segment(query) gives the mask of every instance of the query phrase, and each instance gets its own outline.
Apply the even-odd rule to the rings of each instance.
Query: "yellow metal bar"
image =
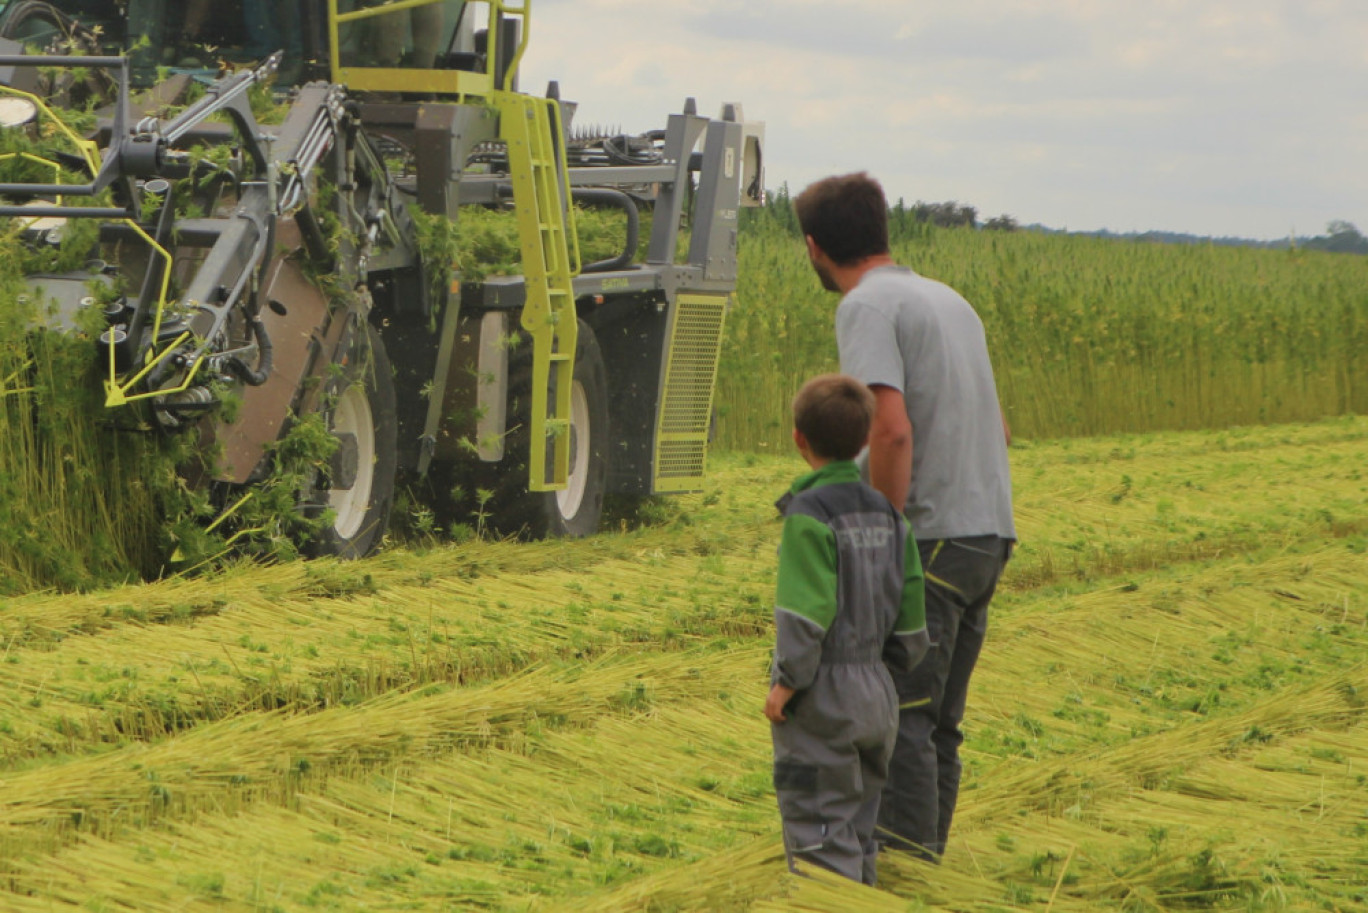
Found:
[[[173,265],[173,259],[170,253],[161,246],[134,221],[130,219],[124,220],[126,225],[130,227],[159,255],[165,260],[166,264],[159,290],[153,333],[154,341],[159,334]],[[165,205],[171,205],[170,200]]]
[[[343,83],[344,81],[341,77],[340,44],[337,0],[327,0],[329,49],[331,81],[335,83]]]
[[[192,336],[187,332],[177,337],[162,353],[150,359],[144,368],[122,385],[112,380],[106,383],[106,408],[112,408],[143,400],[185,391],[189,388],[203,363],[204,359],[198,357],[194,359],[183,383],[175,387],[156,390],[141,394],[128,395],[128,391],[149,374],[159,364],[172,354],[180,344]],[[111,375],[114,370],[114,361],[113,346],[110,346]]]
[[[94,142],[83,139],[73,132],[52,110],[43,99],[36,95],[4,85],[0,85],[0,92],[23,98],[35,104],[41,112],[56,124],[58,128],[77,149],[83,157],[93,176],[99,173],[101,162],[98,147]]]
[[[531,10],[531,0],[524,0],[523,7],[509,7],[496,0],[491,5],[491,22],[497,22],[496,14],[501,17],[505,13],[515,16],[521,17],[523,26],[518,45],[505,73],[504,84],[500,87],[504,91],[512,91],[512,85],[528,44],[530,36]],[[489,59],[493,61],[493,54]]]
[[[114,347],[109,345],[109,377],[106,383],[106,406],[111,408],[151,396],[162,395],[168,392],[180,392],[187,388],[199,367],[198,360],[192,368],[185,384],[178,388],[133,396],[129,396],[128,392],[174,349],[191,335],[186,332],[158,356],[149,356],[149,361],[145,367],[123,385],[118,382]],[[166,265],[159,288],[153,326],[153,340],[159,336],[166,305],[173,262],[171,254],[159,244],[134,220],[124,219],[124,223],[146,242],[153,251],[165,261]],[[0,161],[21,157],[41,164],[53,166],[60,184],[61,168],[59,164],[28,153],[8,153],[0,156]]]
[[[457,95],[484,98],[490,94],[494,79],[483,73],[449,70],[426,70],[391,68],[351,67],[338,67],[334,71],[334,81],[360,91],[395,92],[420,92],[444,95]]]
[[[551,132],[553,118],[547,101],[522,94],[499,91],[490,96],[500,119],[500,135],[507,145],[522,259],[526,299],[520,321],[532,338],[533,357],[530,425],[529,490],[549,491],[564,488],[569,473],[570,443],[569,427],[575,351],[578,329],[566,234],[566,201]],[[553,454],[549,474],[546,462],[548,441]]]
[[[206,528],[206,532],[212,532],[220,525],[229,518],[246,503],[253,498],[255,494],[255,490],[250,490],[232,505],[226,509],[210,524]]]
[[[330,67],[332,81],[360,91],[395,92],[418,92],[483,99],[496,89],[495,75],[496,53],[486,53],[486,69],[484,73],[463,71],[414,68],[344,66],[341,59],[341,25],[355,23],[399,12],[440,4],[446,0],[394,0],[383,5],[344,12],[338,10],[338,0],[327,0]],[[506,9],[501,0],[469,0],[470,3],[483,3],[489,7],[490,29],[494,32]],[[524,18],[524,34],[509,70],[509,79],[514,74],[526,43],[527,24]]]
[[[188,371],[185,381],[178,387],[129,396],[129,391],[191,335],[187,332],[182,334],[159,355],[149,354],[148,364],[122,385],[118,382],[114,346],[109,346],[109,377],[106,383],[106,407],[115,407],[134,401],[187,390],[204,361],[197,358]],[[24,98],[30,101],[57,126],[58,130],[74,145],[90,169],[92,176],[98,174],[101,166],[98,147],[92,142],[77,136],[48,106],[39,96],[6,86],[0,86],[0,92]],[[159,244],[134,220],[127,219],[123,222],[143,239],[166,263],[159,289],[153,325],[153,340],[160,334],[173,263],[172,255]],[[37,163],[52,166],[57,176],[55,183],[61,184],[61,168],[59,164],[25,152],[0,156],[0,160],[19,156]],[[330,8],[335,10],[337,0],[329,0]],[[56,203],[62,203],[59,195]]]
[[[568,165],[562,109],[558,100],[546,99],[551,115],[551,125],[554,132],[554,140],[558,153],[558,173],[561,177],[561,192],[566,205],[566,227],[568,247],[571,258],[569,272],[571,278],[578,276],[582,273],[582,256],[578,237],[576,215],[569,180]]]
[[[18,157],[42,165],[51,167],[54,172],[54,184],[62,184],[61,178],[63,171],[60,163],[37,156],[27,152],[0,154],[0,161],[5,161]],[[63,197],[58,194],[55,198],[56,205],[61,205]]]
[[[188,331],[182,334],[156,356],[150,350],[147,365],[121,385],[118,381],[114,345],[109,345],[109,378],[106,384],[106,408],[113,408],[140,400],[171,393],[182,392],[189,388],[202,363],[202,359],[196,359],[192,365],[183,384],[178,387],[129,396],[129,391],[187,339],[192,336]],[[166,263],[159,289],[153,325],[152,337],[155,342],[160,334],[172,269],[173,259],[170,253],[159,244],[133,220],[124,220],[126,225],[142,238]]]

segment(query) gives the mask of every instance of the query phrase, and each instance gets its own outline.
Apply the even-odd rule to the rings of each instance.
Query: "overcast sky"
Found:
[[[535,0],[531,45],[523,69],[523,90],[540,92],[548,78],[560,78],[564,97],[580,102],[578,123],[598,122],[636,132],[658,126],[692,94],[703,112],[715,114],[723,101],[743,101],[746,118],[767,123],[767,186],[799,189],[824,174],[867,169],[882,181],[890,199],[972,203],[983,219],[1002,214],[1059,228],[1176,231],[1266,239],[1323,233],[1329,220],[1346,219],[1368,233],[1368,0],[693,0]]]

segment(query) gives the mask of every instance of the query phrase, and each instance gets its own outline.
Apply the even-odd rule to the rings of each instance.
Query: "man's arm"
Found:
[[[898,389],[879,384],[870,386],[877,402],[869,439],[869,466],[870,484],[885,495],[900,512],[904,509],[911,479],[913,446],[913,432],[907,413],[903,394]]]

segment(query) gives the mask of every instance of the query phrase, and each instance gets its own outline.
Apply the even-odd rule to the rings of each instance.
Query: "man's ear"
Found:
[[[811,235],[804,236],[809,257],[814,260],[823,255],[823,251],[817,244]]]
[[[801,451],[808,448],[808,443],[806,438],[801,431],[796,428],[794,428],[792,433],[795,446]]]

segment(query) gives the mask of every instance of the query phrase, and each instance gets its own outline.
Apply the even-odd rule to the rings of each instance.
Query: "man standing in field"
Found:
[[[959,788],[961,729],[969,680],[985,637],[988,605],[1015,540],[1007,451],[1008,433],[998,400],[982,322],[967,301],[953,290],[895,263],[889,251],[886,201],[879,183],[863,173],[827,178],[808,187],[794,202],[811,261],[825,289],[843,294],[834,321],[842,371],[868,384],[877,399],[865,466],[870,484],[903,509],[916,537],[926,580],[925,610],[931,645],[927,656],[913,672],[894,676],[900,703],[899,733],[879,814],[879,833],[884,845],[938,858],[944,851]]]

